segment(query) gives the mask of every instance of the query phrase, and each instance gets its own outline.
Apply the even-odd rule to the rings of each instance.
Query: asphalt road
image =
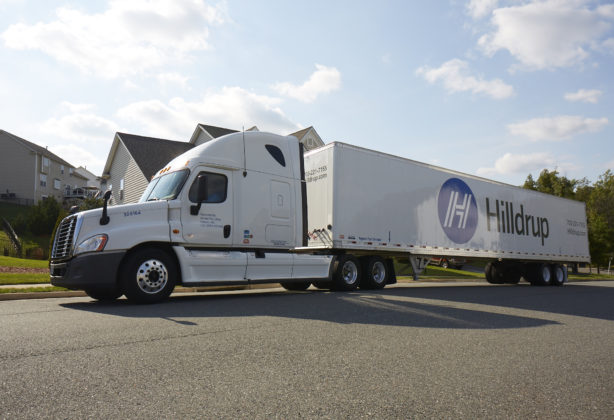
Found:
[[[377,292],[335,293],[316,291],[290,293],[274,290],[178,295],[163,304],[134,306],[123,300],[105,305],[86,298],[49,299],[0,302],[0,418],[392,418],[613,418],[614,406],[614,282],[572,283],[564,287],[498,286],[475,284],[403,284]]]

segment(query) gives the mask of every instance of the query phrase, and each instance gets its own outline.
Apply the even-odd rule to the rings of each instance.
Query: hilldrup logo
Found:
[[[441,225],[448,238],[454,242],[460,244],[468,242],[473,236],[477,228],[478,216],[477,204],[473,193],[467,184],[463,181],[457,178],[450,178],[441,187],[438,197],[438,214]]]

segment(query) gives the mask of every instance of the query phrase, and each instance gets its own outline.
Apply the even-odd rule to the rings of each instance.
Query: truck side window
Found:
[[[220,203],[225,201],[227,196],[227,177],[224,175],[208,172],[201,172],[197,175],[207,175],[207,200],[203,201],[206,203]],[[196,203],[197,193],[197,182],[198,176],[197,176],[191,186],[189,192],[189,201]]]
[[[282,167],[286,167],[285,159],[283,153],[279,147],[272,145],[268,144],[264,146],[269,153]]]

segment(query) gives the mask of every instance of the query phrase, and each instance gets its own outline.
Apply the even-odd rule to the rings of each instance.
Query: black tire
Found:
[[[120,269],[121,275],[121,288],[123,292],[130,301],[141,303],[155,303],[167,299],[172,292],[178,279],[178,270],[174,259],[165,251],[159,248],[142,248],[128,255],[126,260]]]
[[[354,290],[359,286],[361,279],[361,268],[357,259],[351,255],[341,255],[336,259],[333,274],[333,280],[332,285],[334,290],[343,291],[350,291]]]
[[[504,272],[501,265],[496,263],[488,263],[485,268],[485,272],[487,281],[492,284],[503,284],[505,281],[504,276]]]
[[[332,282],[330,281],[314,281],[316,282],[312,282],[313,286],[317,288],[317,289],[326,290],[330,290],[332,287]]]
[[[567,272],[565,267],[560,264],[552,264],[551,267],[552,279],[551,284],[554,286],[563,286],[567,280]]]
[[[86,294],[93,299],[100,301],[113,301],[122,296],[124,294],[119,290],[85,290]]]
[[[545,263],[542,263],[538,264],[538,271],[537,275],[538,283],[543,286],[547,286],[551,284],[552,280],[552,271],[550,265]]]
[[[386,286],[389,275],[387,264],[381,257],[374,256],[372,257],[366,257],[363,261],[363,274],[360,283],[360,289],[369,289],[373,290],[382,289]]]
[[[310,284],[309,282],[280,282],[281,286],[285,289],[291,291],[303,291],[309,288]]]
[[[505,284],[518,284],[522,276],[522,272],[521,267],[516,264],[509,263],[505,266],[503,275]]]

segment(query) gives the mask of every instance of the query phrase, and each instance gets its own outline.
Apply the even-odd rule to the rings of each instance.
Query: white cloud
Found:
[[[498,0],[470,0],[466,7],[467,12],[471,17],[475,19],[479,19],[484,17],[488,15],[496,8],[498,4]]]
[[[566,93],[564,96],[566,100],[574,102],[575,101],[586,102],[596,104],[599,98],[603,92],[599,90],[591,90],[581,89],[574,93]]]
[[[62,139],[91,144],[93,142],[106,141],[112,138],[118,127],[116,123],[93,113],[94,106],[89,104],[74,104],[67,102],[61,104],[62,108],[70,112],[58,118],[51,118],[45,121],[41,126],[41,131],[46,134],[55,136]]]
[[[101,175],[108,154],[99,153],[95,154],[81,146],[73,144],[62,144],[60,145],[55,145],[48,147],[51,151],[72,165],[75,165],[76,167],[83,166],[96,175]],[[112,142],[113,136],[108,139],[109,144]]]
[[[291,122],[277,105],[282,101],[278,98],[255,94],[238,87],[224,87],[218,92],[207,93],[200,101],[190,102],[180,98],[174,98],[167,104],[157,100],[143,101],[130,104],[118,110],[117,114],[119,118],[139,125],[144,131],[146,135],[187,141],[196,124],[200,122],[236,129],[246,128],[256,125],[262,130],[283,134],[287,134],[300,128],[298,124]]]
[[[491,55],[500,50],[506,50],[522,63],[524,68],[530,70],[550,69],[575,65],[586,59],[590,55],[586,48],[592,48],[611,30],[614,12],[611,6],[605,6],[589,9],[588,0],[551,0],[539,1],[535,0],[530,2],[494,10],[491,22],[495,28],[494,31],[481,37],[477,43],[487,54]]]
[[[310,103],[316,100],[319,95],[331,92],[340,88],[341,82],[341,74],[335,67],[327,67],[316,63],[316,71],[310,77],[310,78],[301,85],[297,85],[287,82],[275,83],[272,88],[281,95],[296,99],[303,102]]]
[[[482,167],[477,169],[476,173],[481,176],[506,175],[522,173],[520,174],[527,174],[535,170],[539,170],[550,167],[554,167],[556,163],[556,159],[549,154],[545,153],[515,154],[508,153],[496,160],[494,167]]]
[[[182,75],[178,73],[161,73],[156,76],[158,82],[164,86],[173,85],[177,85],[184,89],[188,89],[188,77]]]
[[[208,5],[202,0],[137,0],[129,1],[113,0],[104,12],[96,14],[87,14],[69,7],[56,9],[57,20],[47,23],[39,22],[32,25],[20,23],[9,26],[0,36],[7,47],[19,50],[39,50],[57,60],[77,67],[84,72],[93,73],[105,78],[113,78],[141,74],[150,69],[189,58],[190,53],[208,48],[208,25],[224,22],[222,9]]]
[[[469,91],[475,94],[481,93],[496,99],[502,99],[510,97],[514,94],[514,90],[512,86],[505,83],[501,79],[485,80],[481,77],[472,76],[467,74],[468,66],[467,62],[457,59],[453,59],[444,63],[438,68],[421,67],[417,69],[416,74],[422,76],[431,84],[441,81],[449,93]]]
[[[566,115],[549,118],[537,118],[518,123],[510,124],[507,127],[509,132],[514,135],[523,136],[527,137],[533,141],[546,140],[556,141],[568,139],[578,134],[598,132],[604,128],[609,122],[607,118],[602,118],[596,119],[579,116],[569,116]]]

